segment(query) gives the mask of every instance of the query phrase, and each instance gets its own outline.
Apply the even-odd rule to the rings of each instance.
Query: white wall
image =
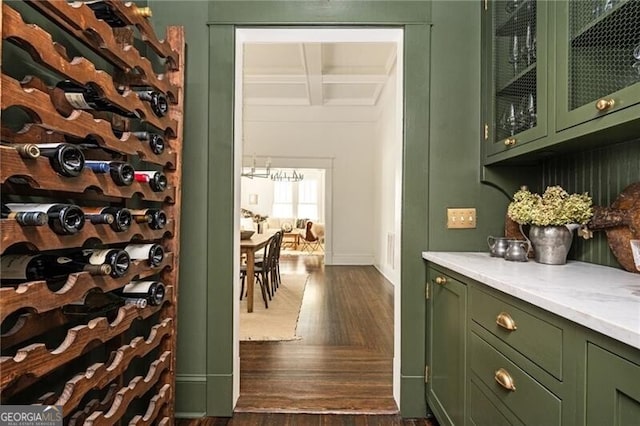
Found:
[[[271,157],[276,164],[279,159],[294,158],[303,159],[319,158],[330,160],[331,172],[328,176],[326,191],[331,194],[331,202],[326,205],[331,210],[331,237],[327,239],[330,245],[324,249],[328,252],[327,259],[332,259],[333,264],[357,264],[372,265],[374,261],[374,184],[374,154],[377,142],[375,121],[348,121],[343,114],[337,115],[334,121],[306,121],[290,115],[284,107],[278,115],[278,107],[270,106],[266,120],[261,108],[248,109],[245,114],[244,151],[245,156],[255,155],[261,158]],[[288,167],[297,167],[289,162]]]
[[[397,93],[395,81],[397,75],[395,67],[379,100],[381,107],[380,115],[377,125],[378,144],[375,155],[378,171],[375,176],[374,217],[375,236],[374,246],[375,266],[385,277],[395,285],[400,282],[400,213],[396,211],[396,204],[400,196],[401,180],[401,149],[402,145],[401,134],[397,130],[398,123],[397,114]]]

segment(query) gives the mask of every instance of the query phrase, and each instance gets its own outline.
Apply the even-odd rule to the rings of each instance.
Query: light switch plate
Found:
[[[447,229],[469,229],[476,228],[476,208],[447,208]]]

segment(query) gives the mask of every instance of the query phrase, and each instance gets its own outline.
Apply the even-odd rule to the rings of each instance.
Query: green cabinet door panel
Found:
[[[587,352],[587,369],[586,426],[593,426],[608,425],[615,426],[637,426],[640,422],[640,366],[618,356],[589,342]]]
[[[432,292],[429,302],[430,338],[428,360],[429,369],[428,390],[428,403],[430,407],[436,414],[440,425],[464,425],[465,398],[466,332],[466,285],[434,269],[429,269],[428,277]]]
[[[564,1],[554,2],[557,30],[556,55],[557,85],[556,95],[557,131],[608,115],[640,103],[640,59],[634,58],[634,53],[640,57],[640,3],[632,0],[623,0],[610,3],[614,6],[609,10],[597,10],[592,2]],[[602,111],[597,106],[598,101],[612,101],[613,105],[601,104]]]
[[[517,153],[523,145],[547,135],[547,48],[548,29],[547,24],[548,1],[527,0],[523,2],[501,1],[491,1],[482,15],[483,61],[485,67],[483,87],[485,104],[483,138],[484,154],[487,158],[507,150]]]
[[[637,0],[599,1],[541,1],[530,0],[521,2],[503,1],[490,1],[483,15],[483,66],[481,70],[483,81],[482,126],[487,126],[482,139],[484,165],[527,164],[565,152],[576,152],[636,138],[640,131],[640,62],[637,58],[640,40],[640,4]],[[512,137],[508,127],[516,122],[522,107],[515,106],[515,119],[509,119],[510,105],[522,95],[521,84],[531,86],[534,80],[536,92],[537,127],[522,131],[518,128]],[[523,37],[527,40],[527,19],[522,19],[522,11],[534,5],[536,9],[536,63],[523,69],[520,63],[516,69],[513,58],[522,58],[517,53]],[[504,75],[509,66],[515,67],[511,70],[512,80],[504,80]],[[534,71],[535,66],[535,79],[526,74]],[[605,3],[612,5],[605,10]]]

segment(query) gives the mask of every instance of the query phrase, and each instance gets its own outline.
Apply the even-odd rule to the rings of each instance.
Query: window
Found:
[[[315,222],[318,218],[318,184],[317,180],[309,180],[311,179],[298,182],[298,194],[297,213],[296,217],[309,219]]]
[[[317,172],[305,172],[305,178],[300,182],[275,181],[273,185],[273,204],[271,213],[272,217],[285,218],[302,218],[317,221],[321,219],[321,189],[322,177]]]
[[[272,217],[289,218],[294,217],[293,202],[293,182],[274,182],[274,198],[272,210]]]

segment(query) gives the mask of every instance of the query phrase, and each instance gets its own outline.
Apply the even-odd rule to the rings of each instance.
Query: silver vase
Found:
[[[564,226],[540,226],[532,225],[529,232],[529,238],[535,249],[535,261],[544,264],[561,265],[566,263],[566,259],[572,243],[574,227]]]

